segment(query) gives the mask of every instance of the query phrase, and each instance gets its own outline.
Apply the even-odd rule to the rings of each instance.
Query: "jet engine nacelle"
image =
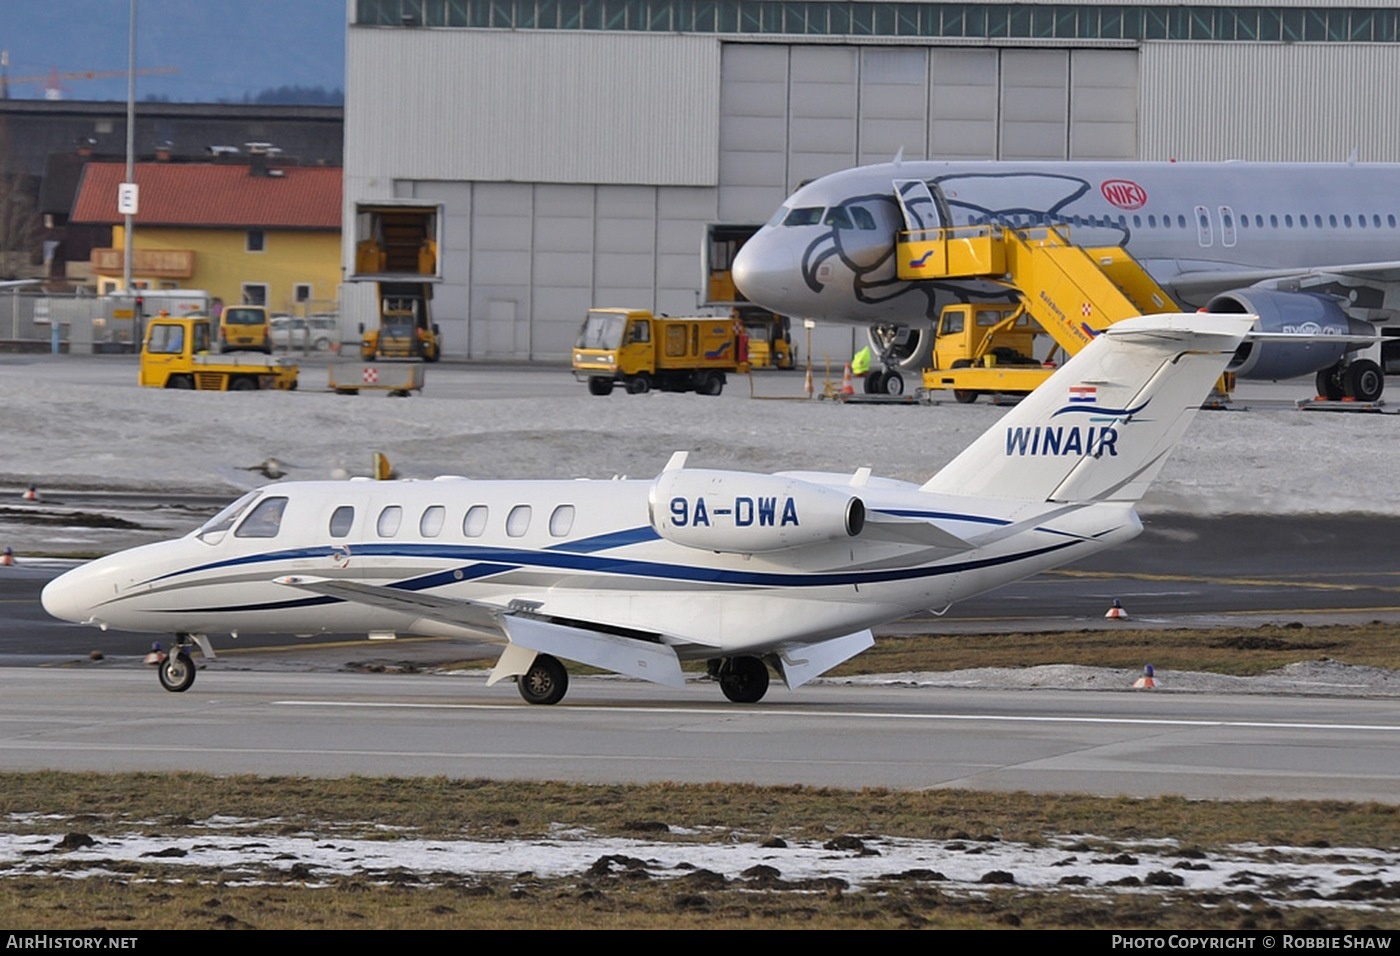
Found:
[[[1325,337],[1301,342],[1245,341],[1239,346],[1228,368],[1240,378],[1278,380],[1309,374],[1336,364],[1350,351],[1364,347],[1353,341],[1326,341],[1325,336],[1375,336],[1375,330],[1369,323],[1348,317],[1332,297],[1311,293],[1248,288],[1223,293],[1212,298],[1205,309],[1210,313],[1258,314],[1255,332],[1306,334]]]
[[[735,472],[684,469],[662,473],[654,483],[648,496],[651,525],[662,538],[685,546],[709,551],[747,554],[777,551],[858,536],[865,523],[865,506],[859,497],[830,488],[793,478]]]

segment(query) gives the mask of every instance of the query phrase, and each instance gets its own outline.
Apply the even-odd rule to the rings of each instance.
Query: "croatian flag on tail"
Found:
[[[1084,403],[1091,404],[1096,400],[1097,386],[1091,385],[1078,385],[1069,387],[1069,402],[1074,403]]]

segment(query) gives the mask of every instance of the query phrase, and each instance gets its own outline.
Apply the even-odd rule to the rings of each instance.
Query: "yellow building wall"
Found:
[[[174,279],[133,275],[133,280],[145,280],[150,288],[175,287],[204,290],[227,305],[241,304],[243,284],[264,284],[267,288],[267,304],[271,312],[301,313],[304,309],[295,302],[295,289],[298,284],[311,285],[311,300],[307,311],[332,311],[336,308],[341,272],[341,238],[339,232],[263,230],[263,251],[247,252],[247,230],[162,227],[142,227],[138,224],[134,231],[135,250],[194,250],[194,270],[189,278]],[[122,249],[124,242],[124,228],[115,226],[112,235],[112,247]]]

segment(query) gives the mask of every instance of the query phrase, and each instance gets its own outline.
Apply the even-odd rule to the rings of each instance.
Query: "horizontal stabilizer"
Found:
[[[524,617],[505,616],[502,623],[512,644],[613,672],[675,687],[684,687],[684,679],[676,653],[668,646]]]

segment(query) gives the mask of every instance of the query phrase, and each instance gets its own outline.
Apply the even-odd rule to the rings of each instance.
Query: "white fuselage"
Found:
[[[1005,289],[968,280],[902,281],[895,276],[894,236],[909,227],[894,194],[893,182],[918,179],[937,189],[946,203],[944,225],[999,223],[1014,226],[1053,224],[1066,227],[1078,246],[1124,246],[1182,306],[1199,307],[1216,290],[1199,281],[1210,272],[1239,277],[1238,287],[1271,276],[1365,263],[1396,264],[1400,251],[1400,165],[1086,162],[944,162],[918,161],[853,168],[825,176],[799,188],[739,252],[734,265],[735,282],[749,299],[782,314],[839,322],[908,324],[935,317],[942,306],[974,295],[1005,296]],[[1357,318],[1386,321],[1400,305],[1388,283],[1377,283],[1372,302],[1351,301]]]
[[[652,513],[652,481],[480,481],[312,482],[265,486],[230,525],[100,559],[57,578],[43,591],[44,606],[57,617],[129,630],[207,634],[246,632],[306,633],[383,631],[454,636],[482,632],[500,635],[491,615],[522,609],[538,616],[661,641],[685,657],[754,654],[842,635],[928,608],[936,608],[1125,541],[1141,529],[1130,504],[1100,503],[1073,507],[933,494],[907,483],[873,478],[854,488],[849,475],[799,475],[799,480],[858,494],[869,512],[930,523],[975,546],[959,551],[857,535],[765,553],[721,553],[679,544],[658,535]],[[289,574],[357,582],[445,597],[482,609],[480,627],[465,626],[289,588],[275,580]],[[271,537],[252,525],[261,501],[286,498],[279,526]]]

